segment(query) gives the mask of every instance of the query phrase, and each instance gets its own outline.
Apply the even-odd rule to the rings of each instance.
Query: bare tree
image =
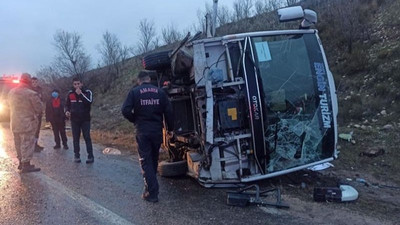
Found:
[[[139,43],[137,47],[137,54],[141,54],[146,53],[154,49],[154,42],[156,38],[156,36],[155,25],[153,21],[150,21],[146,19],[142,19],[144,20],[141,20],[139,26],[139,30],[140,34]]]
[[[206,33],[206,16],[208,13],[212,13],[211,12],[210,6],[209,8],[207,5],[206,3],[206,7],[204,11],[200,9],[197,10],[197,23],[193,25],[193,30],[198,31],[203,31],[201,32]]]
[[[282,3],[282,1],[280,0],[258,0],[254,3],[254,7],[255,15],[259,15],[264,13],[273,11],[281,7]],[[295,0],[291,0],[293,1]]]
[[[282,3],[282,1],[280,0],[258,0],[254,3],[254,7],[255,15],[259,15],[264,13],[273,11],[281,7]]]
[[[259,15],[264,13],[267,12],[267,7],[266,0],[258,0],[254,3],[255,15]]]
[[[100,45],[98,46],[98,50],[101,55],[103,65],[107,66],[108,68],[108,76],[114,77],[110,80],[110,81],[117,77],[120,73],[120,69],[122,58],[121,53],[122,47],[121,43],[115,34],[112,34],[107,31],[103,34],[103,38]]]
[[[248,18],[251,16],[251,11],[253,7],[253,0],[237,0],[233,3],[234,15],[233,13],[234,21],[238,21],[243,19]]]
[[[203,10],[198,9],[197,12],[197,16],[198,20],[197,24],[194,24],[192,29],[196,31],[203,31],[205,34],[207,27],[206,20],[206,16],[209,15],[213,15],[213,9],[212,5],[206,3],[205,5],[205,9]],[[232,12],[231,12],[229,8],[224,5],[218,5],[218,9],[216,21],[216,27],[222,26],[233,21],[234,21],[234,17]],[[182,34],[186,33],[188,32],[182,32]]]
[[[153,49],[157,49],[157,48],[161,47],[160,40],[161,39],[157,36],[153,39],[152,43],[152,47]]]
[[[220,6],[218,10],[218,16],[217,14],[218,24],[220,26],[222,26],[232,21],[230,19],[231,17],[231,13],[228,7],[224,6]]]
[[[44,67],[41,67],[36,73],[37,76],[42,78],[44,82],[49,83],[53,83],[62,76],[57,69],[56,69],[52,66],[48,66]]]
[[[330,0],[332,12],[331,10],[331,14],[332,22],[333,26],[338,26],[338,29],[342,31],[342,36],[343,34],[347,47],[347,51],[352,54],[354,40],[355,41],[363,35],[363,32],[367,32],[366,25],[362,21],[365,16],[361,13],[362,7],[362,0]]]
[[[125,45],[121,47],[120,52],[122,65],[124,65],[126,61],[130,56],[131,48]]]
[[[90,65],[90,58],[85,52],[81,40],[81,36],[76,33],[70,33],[65,31],[59,30],[54,36],[54,45],[58,51],[55,60],[55,64],[60,73],[67,76],[76,75],[82,79],[85,72],[89,69]]]
[[[171,44],[176,42],[182,39],[183,35],[181,32],[180,33],[172,22],[171,24],[164,28],[162,28],[162,40],[164,44]]]
[[[62,93],[69,89],[70,85],[71,85],[71,81],[69,78],[63,77],[55,67],[56,66],[44,66],[46,67],[42,67],[37,71],[36,72],[36,76],[41,78],[45,83],[50,84],[48,88],[55,88],[61,91],[61,93]]]
[[[300,1],[298,0],[286,0],[287,4],[287,6],[291,6],[294,5]]]
[[[205,8],[204,10],[198,9],[197,12],[197,23],[192,24],[191,30],[197,31],[201,31],[206,32],[206,15],[208,14],[212,15],[213,11],[212,6],[209,4],[205,4]],[[233,21],[233,17],[231,12],[227,6],[223,5],[218,5],[218,11],[217,16],[216,27],[221,26],[228,23]],[[184,34],[188,32],[186,32],[181,32],[182,38]]]
[[[280,0],[268,0],[268,3],[266,5],[267,11],[273,11],[281,7],[282,5],[282,1]]]

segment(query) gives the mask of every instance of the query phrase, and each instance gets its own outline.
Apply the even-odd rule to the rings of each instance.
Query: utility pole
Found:
[[[218,0],[213,0],[213,11],[211,16],[210,13],[207,13],[205,17],[206,17],[206,34],[209,39],[209,37],[213,37],[215,36],[216,24],[217,12],[218,4]]]
[[[215,36],[216,28],[216,24],[218,9],[218,0],[213,0],[213,9],[212,24],[212,34],[213,38]]]

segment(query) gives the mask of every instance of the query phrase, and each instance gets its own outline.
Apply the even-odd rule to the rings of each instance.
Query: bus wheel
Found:
[[[173,177],[185,175],[188,169],[186,160],[182,160],[182,161],[173,162],[165,161],[161,161],[158,166],[158,171],[161,177]]]
[[[167,51],[163,51],[150,54],[143,57],[142,62],[143,68],[147,70],[162,70],[167,69],[171,67],[171,60],[169,55],[171,51],[171,50]]]

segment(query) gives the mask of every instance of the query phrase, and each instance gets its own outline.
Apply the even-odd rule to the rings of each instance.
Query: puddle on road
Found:
[[[6,138],[4,134],[2,128],[0,131],[0,158],[9,158],[9,157],[6,151]]]

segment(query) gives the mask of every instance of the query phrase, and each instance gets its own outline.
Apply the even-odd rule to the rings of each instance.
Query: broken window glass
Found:
[[[272,172],[290,168],[321,160],[327,156],[323,150],[324,142],[331,121],[323,122],[323,114],[329,115],[330,106],[329,87],[321,91],[320,85],[321,79],[317,76],[318,71],[322,71],[320,75],[327,76],[323,73],[323,58],[315,34],[297,34],[293,35],[269,36],[252,38],[254,53],[264,94],[266,130],[265,135],[265,140],[268,146],[270,159],[267,168],[268,172]]]

